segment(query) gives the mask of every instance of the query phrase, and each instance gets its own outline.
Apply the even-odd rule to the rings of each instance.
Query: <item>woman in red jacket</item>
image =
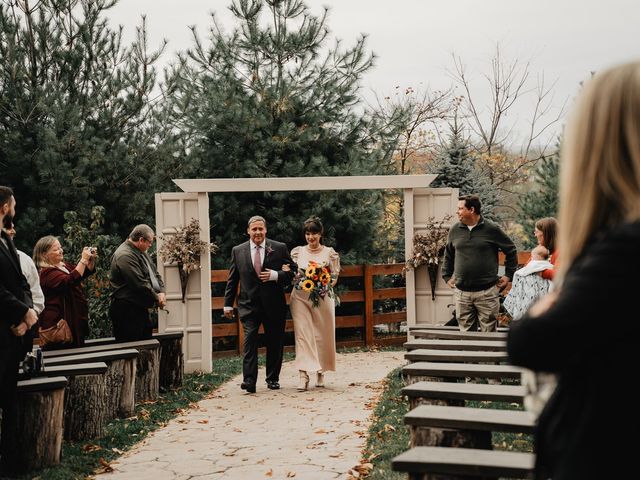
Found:
[[[88,247],[83,249],[80,261],[75,265],[64,261],[64,252],[58,239],[53,236],[46,236],[38,240],[34,248],[33,258],[39,272],[41,286],[45,296],[45,306],[39,317],[39,328],[46,329],[56,325],[60,319],[66,319],[73,336],[73,342],[62,344],[66,347],[78,347],[84,345],[84,340],[88,333],[88,305],[80,283],[95,271],[96,250]],[[46,348],[57,348],[53,344]]]

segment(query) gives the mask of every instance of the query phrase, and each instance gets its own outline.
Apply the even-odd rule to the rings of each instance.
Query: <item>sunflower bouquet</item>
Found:
[[[333,285],[335,282],[335,277],[331,272],[330,266],[326,264],[321,264],[311,261],[306,269],[300,269],[294,279],[294,286],[297,290],[301,290],[309,293],[309,299],[311,300],[313,307],[319,307],[320,301],[327,297],[338,299],[334,292]]]

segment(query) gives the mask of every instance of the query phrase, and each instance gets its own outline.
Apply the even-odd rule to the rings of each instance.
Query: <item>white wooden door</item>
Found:
[[[415,270],[407,271],[406,282],[407,322],[409,327],[419,325],[442,325],[450,319],[452,309],[448,305],[453,304],[453,292],[442,279],[441,265],[438,272],[435,296],[435,300],[432,300],[431,288],[426,267],[422,266]],[[438,221],[448,214],[454,215],[451,222],[455,223],[458,198],[458,189],[450,188],[415,188],[405,190],[404,196],[405,218],[405,250],[407,257],[411,256],[413,248],[412,244],[414,234],[424,231],[425,224],[430,217],[434,217]]]
[[[196,371],[211,372],[212,366],[211,309],[210,254],[203,254],[200,260],[201,269],[190,273],[184,304],[182,300],[181,287],[177,265],[173,264],[164,264],[158,257],[158,269],[165,282],[166,288],[168,313],[160,310],[158,332],[183,332],[183,349],[185,369],[187,373]],[[174,227],[186,225],[193,218],[199,219],[201,240],[210,243],[209,218],[209,201],[207,193],[159,193],[155,195],[156,229],[158,236],[158,249],[162,243],[160,235],[168,237],[175,232]]]

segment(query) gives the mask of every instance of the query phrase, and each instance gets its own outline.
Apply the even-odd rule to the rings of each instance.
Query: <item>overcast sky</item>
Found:
[[[588,77],[591,72],[616,63],[640,58],[640,1],[635,0],[306,0],[312,13],[320,14],[323,6],[331,7],[327,24],[334,37],[342,39],[345,45],[353,45],[360,33],[368,34],[368,49],[377,55],[376,65],[363,80],[363,93],[371,99],[373,91],[382,96],[391,94],[396,86],[440,89],[452,84],[448,71],[452,69],[451,53],[455,52],[467,65],[470,72],[476,79],[489,70],[489,61],[499,41],[505,59],[530,61],[532,74],[543,74],[548,84],[556,80],[555,102],[559,107],[565,98],[573,99],[581,81]],[[146,14],[151,46],[158,45],[164,37],[169,43],[165,57],[168,62],[173,52],[189,48],[192,43],[189,25],[197,25],[201,34],[205,36],[212,11],[229,31],[234,27],[228,8],[231,0],[121,0],[110,15],[114,22],[124,25],[127,32],[132,32],[142,13]],[[523,104],[517,115],[526,115],[526,108]]]

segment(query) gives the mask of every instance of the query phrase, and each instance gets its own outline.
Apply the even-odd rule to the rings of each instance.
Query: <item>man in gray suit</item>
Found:
[[[258,330],[261,323],[264,327],[267,351],[266,372],[266,381],[269,389],[280,389],[279,376],[281,372],[286,311],[285,288],[290,285],[297,268],[285,244],[266,238],[267,229],[265,218],[258,216],[249,218],[247,230],[250,240],[232,248],[231,264],[225,294],[224,313],[227,318],[233,318],[233,307],[239,287],[238,302],[238,310],[244,333],[243,356],[243,380],[241,388],[249,393],[255,393],[258,369],[257,351],[258,347]],[[283,265],[287,265],[289,269],[283,270]]]

